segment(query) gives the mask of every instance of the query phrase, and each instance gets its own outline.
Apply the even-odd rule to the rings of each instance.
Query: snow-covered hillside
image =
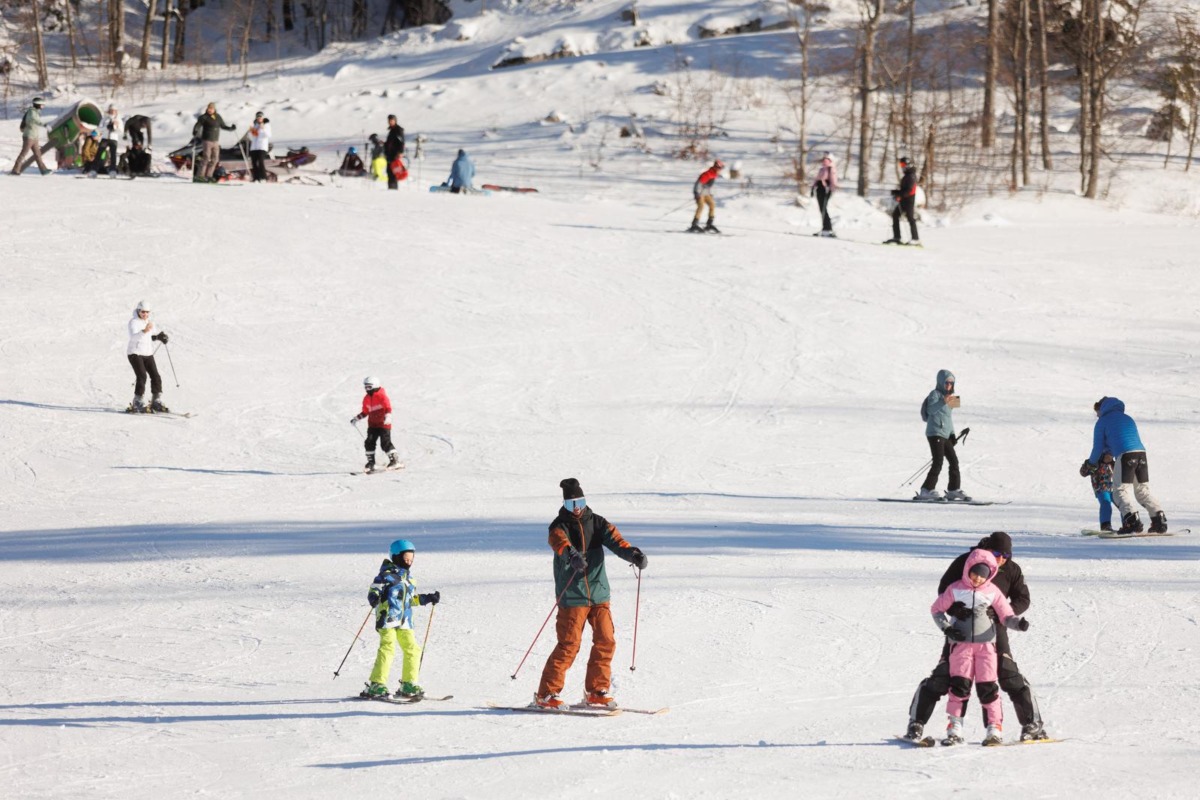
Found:
[[[667,48],[487,71],[519,19],[501,36],[450,43],[414,31],[277,66],[252,78],[119,95],[121,108],[154,114],[156,154],[187,140],[193,114],[212,98],[239,124],[267,108],[281,143],[314,147],[316,185],[197,185],[170,175],[151,181],[0,176],[4,289],[0,296],[0,665],[0,782],[7,797],[325,797],[396,791],[418,797],[938,797],[993,786],[1019,796],[1188,797],[1200,750],[1195,536],[1102,542],[1077,535],[1096,521],[1096,503],[1076,468],[1091,448],[1092,404],[1104,394],[1124,399],[1147,444],[1154,488],[1175,528],[1196,527],[1197,310],[1195,189],[1181,172],[1142,168],[1118,174],[1106,204],[1074,198],[1070,164],[1040,192],[982,199],[924,220],[925,249],[879,247],[891,226],[873,198],[834,197],[837,241],[812,238],[819,222],[781,178],[774,106],[748,103],[731,115],[720,155],[751,179],[717,181],[719,236],[685,235],[697,165],[621,142],[618,123],[669,112],[653,83],[671,80]],[[914,751],[885,741],[903,731],[913,689],[933,667],[942,641],[927,612],[948,561],[994,529],[1010,532],[1033,596],[1029,631],[1012,638],[1056,745]],[[609,561],[618,644],[615,695],[630,708],[671,707],[665,715],[582,719],[503,714],[487,703],[528,703],[553,639],[544,633],[514,681],[510,678],[555,601],[546,532],[566,476],[579,477],[591,505],[651,558],[641,582],[636,671],[631,670],[637,580],[621,561]],[[369,626],[336,680],[332,675],[368,611],[364,595],[390,540],[417,542],[416,581],[443,596],[432,623],[420,683],[448,701],[401,708],[349,699],[367,678],[376,645]],[[929,457],[917,408],[942,367],[958,374],[964,488],[1008,505],[951,508],[882,503]],[[401,192],[323,174],[390,111],[430,140]],[[129,314],[145,298],[171,339],[164,400],[193,418],[125,416],[132,376],[124,352]],[[363,477],[361,440],[352,425],[366,374],[379,375],[396,406],[395,440],[407,469]],[[537,186],[538,195],[430,195],[460,146],[477,158],[480,182]],[[691,43],[697,58],[728,52],[767,64],[793,46],[785,32]],[[582,655],[565,690],[572,701],[582,690]],[[983,735],[975,701],[966,723],[973,743]],[[5,133],[0,162],[20,146]],[[1019,731],[1006,700],[1006,738]]]

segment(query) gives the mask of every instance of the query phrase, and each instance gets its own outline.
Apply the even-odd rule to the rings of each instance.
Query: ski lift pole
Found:
[[[338,677],[340,673],[340,670],[345,663],[354,646],[357,642],[367,622],[374,611],[372,608],[367,615],[355,636],[355,637],[338,667],[334,673],[334,678]]]

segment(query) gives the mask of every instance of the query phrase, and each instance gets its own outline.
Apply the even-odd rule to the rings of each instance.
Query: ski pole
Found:
[[[362,631],[374,610],[373,608],[364,620],[354,638],[351,645],[346,654],[343,658],[337,669],[334,673],[334,678],[338,677],[340,673],[340,670],[345,663],[349,655],[360,636]]]
[[[354,427],[360,438],[363,438],[363,435],[358,425],[356,420],[352,420],[352,426]]]
[[[533,641],[510,678],[515,680],[520,670],[544,629],[557,608],[559,603],[573,582],[575,576],[579,574],[579,570],[575,570],[572,574],[565,587],[556,600],[554,605],[547,616],[541,627],[535,636]]]
[[[422,644],[422,650],[418,668],[422,665],[426,646],[429,636],[436,604],[430,607],[430,611],[429,618],[427,622],[427,627]]]
[[[640,568],[637,572],[637,588],[635,606],[635,618],[633,636],[633,644],[630,671],[636,671],[636,652],[639,612],[640,612],[640,598],[641,572]]]
[[[656,218],[656,221],[664,219],[668,216],[678,212],[684,208],[690,203],[694,203],[696,201],[685,201],[684,203],[674,208],[658,218]]]
[[[908,479],[900,485],[901,487],[909,485],[919,474],[927,469],[932,463],[932,457],[916,472]],[[955,444],[965,444],[966,439],[970,431],[969,427],[964,428],[963,432],[955,438]]]
[[[173,361],[170,355],[169,348],[165,341],[163,344],[163,348],[166,352],[168,356],[169,364],[171,368],[173,377],[176,382],[176,388],[179,388],[180,385],[178,381],[177,375],[173,366]]]

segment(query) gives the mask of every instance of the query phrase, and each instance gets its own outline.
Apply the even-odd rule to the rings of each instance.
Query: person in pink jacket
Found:
[[[378,441],[389,460],[386,469],[398,469],[403,467],[396,454],[391,439],[392,407],[386,392],[377,378],[369,376],[363,380],[365,394],[360,413],[351,419],[351,423],[355,424],[360,420],[367,419],[367,433],[364,444],[367,460],[363,471],[369,473],[376,471],[375,456],[376,442]]]
[[[822,230],[813,236],[836,238],[832,226],[832,221],[828,211],[828,203],[833,193],[838,187],[836,166],[833,154],[829,152],[825,152],[822,159],[821,166],[812,185],[810,193],[816,197],[822,218]]]
[[[951,686],[947,706],[949,724],[944,744],[957,744],[964,741],[962,734],[963,710],[973,682],[984,711],[987,729],[984,745],[1001,744],[1003,713],[999,694],[996,631],[991,612],[997,621],[1008,629],[1024,631],[1029,627],[1028,620],[1014,615],[1007,597],[991,582],[999,567],[991,551],[977,549],[971,552],[964,566],[962,579],[950,584],[931,606],[931,614],[936,625],[952,643],[949,659]]]

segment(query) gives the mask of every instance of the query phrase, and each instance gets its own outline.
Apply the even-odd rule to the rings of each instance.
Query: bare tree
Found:
[[[150,48],[152,36],[152,28],[156,13],[156,6],[157,0],[148,0],[148,4],[143,32],[141,52],[138,66],[140,70],[147,70],[150,56]]]
[[[860,20],[860,29],[862,36],[861,58],[859,66],[859,141],[857,195],[865,197],[869,189],[869,165],[871,161],[871,125],[873,118],[872,104],[875,80],[873,69],[875,57],[875,45],[878,28],[883,11],[883,0],[859,0]]]
[[[792,105],[798,124],[797,150],[795,160],[795,174],[798,185],[802,187],[807,183],[806,172],[808,153],[807,141],[810,74],[810,49],[813,13],[815,13],[815,4],[810,0],[790,0],[793,7],[790,12],[797,36],[797,45],[801,60],[798,84]]]
[[[39,0],[31,0],[30,21],[32,36],[35,50],[34,54],[38,80],[38,88],[45,91],[49,86],[49,81],[47,61],[41,25],[41,11]]]
[[[1047,36],[1045,6],[1046,0],[1036,0],[1037,8],[1037,23],[1039,31],[1039,87],[1040,101],[1039,120],[1042,162],[1044,169],[1048,171],[1053,168],[1052,157],[1049,141],[1049,96],[1048,73]]]
[[[124,48],[125,32],[125,17],[123,0],[108,0],[109,34],[112,62],[115,74],[123,72],[126,53]]]
[[[981,143],[984,148],[992,148],[995,143],[995,104],[994,99],[997,73],[999,41],[999,8],[1000,0],[988,0],[988,12],[983,107],[981,123]]]

